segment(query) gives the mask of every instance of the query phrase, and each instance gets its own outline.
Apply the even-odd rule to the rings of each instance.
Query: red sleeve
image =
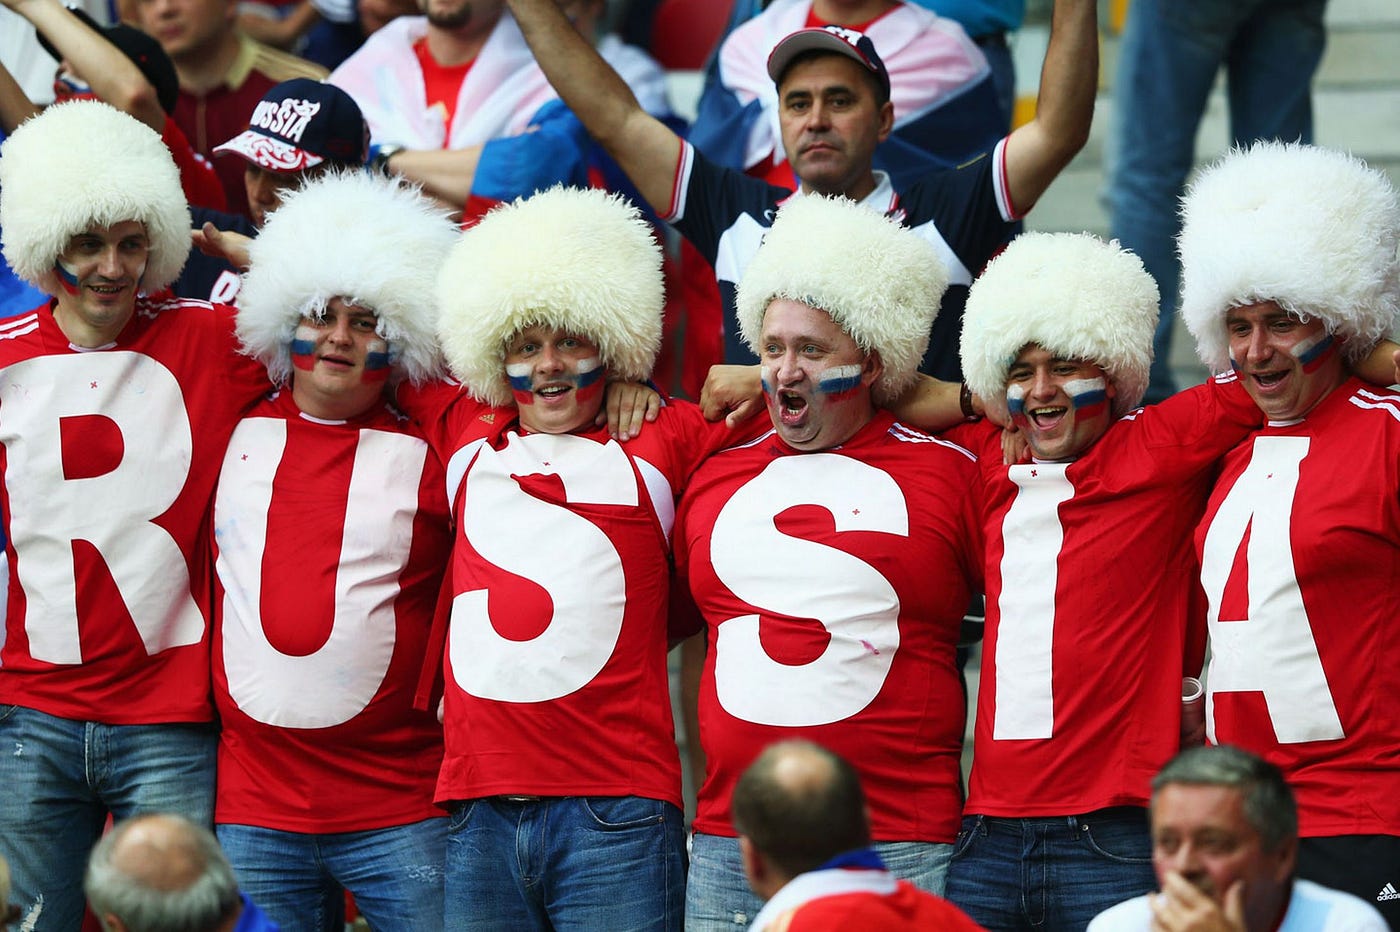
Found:
[[[162,138],[170,152],[179,172],[185,196],[190,205],[203,207],[222,212],[228,209],[224,189],[213,167],[207,159],[195,152],[185,135],[171,117],[167,116],[162,133]]]

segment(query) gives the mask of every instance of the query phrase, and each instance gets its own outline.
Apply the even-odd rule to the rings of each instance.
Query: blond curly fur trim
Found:
[[[140,289],[151,294],[171,284],[183,266],[189,253],[191,220],[177,169],[162,139],[144,124],[103,102],[84,100],[55,105],[19,126],[0,148],[0,224],[5,258],[19,276],[49,294],[60,293],[53,267],[73,236],[95,227],[107,227],[132,220],[143,223],[150,247]]]
[[[948,271],[932,246],[899,223],[846,198],[803,195],[784,204],[737,287],[737,312],[741,335],[753,351],[761,356],[762,320],[771,301],[786,298],[826,311],[865,353],[878,353],[885,371],[872,389],[877,405],[893,400],[913,383],[948,281]]]
[[[1115,390],[1112,408],[1115,418],[1137,407],[1147,387],[1159,301],[1158,286],[1135,254],[1089,234],[1027,233],[1015,238],[971,286],[964,316],[960,350],[967,385],[993,413],[1005,418],[1008,371],[1024,346],[1033,343],[1062,358],[1091,362],[1103,368]]]
[[[282,202],[250,245],[250,269],[244,278],[238,301],[237,331],[245,353],[266,364],[273,380],[281,382],[291,377],[290,343],[302,317],[322,315],[329,300],[338,297],[377,313],[377,333],[388,342],[394,367],[415,384],[441,375],[444,371],[436,337],[436,276],[458,233],[448,214],[406,182],[358,170],[324,174],[283,195]]]
[[[1246,150],[1235,150],[1202,172],[1183,200],[1183,229],[1178,243],[1182,264],[1181,316],[1196,340],[1199,357],[1216,372],[1230,366],[1225,316],[1229,308],[1269,301],[1302,318],[1322,318],[1328,332],[1344,337],[1344,355],[1351,363],[1368,353],[1394,326],[1400,311],[1400,263],[1396,257],[1400,233],[1400,210],[1395,189],[1385,175],[1346,153],[1306,145],[1261,142]]]
[[[610,379],[643,380],[649,376],[660,345],[664,296],[661,272],[661,250],[647,222],[624,197],[597,190],[556,187],[491,211],[479,224],[466,232],[452,249],[438,279],[437,291],[442,310],[439,332],[449,367],[473,395],[491,404],[503,406],[513,404],[504,369],[505,342],[526,327],[537,324],[558,327],[589,339],[597,346]]]

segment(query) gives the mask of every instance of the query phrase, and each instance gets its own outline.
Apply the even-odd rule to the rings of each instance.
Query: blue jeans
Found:
[[[677,930],[681,928],[686,878],[683,817],[677,806],[659,800],[631,797],[490,797],[464,801],[451,815],[447,845],[446,922],[447,929],[505,932],[516,930]]]
[[[1118,807],[1080,816],[1015,819],[965,816],[948,875],[947,897],[988,930],[1083,930],[1094,916],[1116,903],[1157,889],[1151,861],[1151,841],[1146,808]]]
[[[687,888],[685,932],[731,932],[747,928],[762,906],[762,901],[750,889],[742,864],[737,838],[697,833],[693,834],[691,842],[691,865]],[[877,842],[872,846],[885,862],[891,873],[930,893],[943,895],[953,845],[928,842]]]
[[[1175,239],[1181,228],[1177,202],[1194,161],[1196,133],[1214,80],[1222,65],[1226,68],[1231,135],[1236,146],[1263,139],[1312,141],[1311,80],[1325,48],[1324,0],[1132,0],[1120,47],[1109,148],[1108,198],[1112,236],[1140,256],[1162,291],[1148,401],[1158,401],[1175,391],[1168,367],[1171,334],[1180,284]]]
[[[307,834],[236,824],[218,824],[217,835],[233,866],[243,892],[287,932],[339,932],[344,929],[345,891],[351,891],[361,912],[373,928],[425,932],[437,932],[443,928],[443,894],[447,819],[432,818],[409,824],[359,832]]]
[[[21,907],[23,920],[34,917],[34,931],[79,929],[85,905],[82,882],[89,850],[99,837],[109,813],[118,821],[145,812],[177,813],[206,826],[212,821],[217,734],[209,724],[111,725],[65,719],[20,706],[0,704],[0,854],[9,862],[13,877],[11,901]]]

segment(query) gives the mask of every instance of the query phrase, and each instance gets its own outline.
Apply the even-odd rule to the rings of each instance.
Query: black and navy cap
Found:
[[[247,130],[213,149],[215,154],[236,154],[255,165],[273,172],[292,172],[314,167],[328,161],[347,166],[362,166],[368,157],[369,130],[360,109],[351,96],[339,87],[307,78],[294,78],[272,87],[255,106]]]

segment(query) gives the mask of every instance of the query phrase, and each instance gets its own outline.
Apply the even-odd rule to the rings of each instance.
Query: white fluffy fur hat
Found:
[[[437,305],[434,284],[442,262],[458,233],[449,215],[407,183],[358,170],[324,174],[283,195],[282,202],[250,245],[250,270],[245,276],[238,300],[237,331],[246,353],[266,364],[274,381],[285,381],[291,375],[290,343],[303,316],[320,316],[331,298],[340,297],[355,305],[373,309],[378,317],[377,333],[389,343],[391,359],[396,369],[416,384],[443,374],[436,336]]]
[[[1159,290],[1137,255],[1089,234],[1026,233],[1013,240],[972,285],[965,309],[960,349],[967,386],[991,409],[1005,416],[1008,370],[1023,347],[1030,342],[1064,358],[1090,361],[1103,368],[1114,387],[1113,414],[1117,417],[1137,407],[1146,389],[1152,357],[1152,340],[1158,316]]]
[[[1202,172],[1183,200],[1183,229],[1178,242],[1182,265],[1181,315],[1196,340],[1199,357],[1216,372],[1230,367],[1225,315],[1229,308],[1272,300],[1287,312],[1306,318],[1322,318],[1328,332],[1345,337],[1344,355],[1353,361],[1365,355],[1392,328],[1400,311],[1400,263],[1397,259],[1400,218],[1396,192],[1385,175],[1346,153],[1306,145],[1261,142],[1246,150],[1235,150]]]
[[[948,281],[947,269],[933,247],[896,221],[846,198],[803,194],[784,204],[737,287],[737,313],[741,334],[750,348],[761,355],[762,325],[767,306],[775,299],[790,299],[824,311],[866,352],[878,352],[885,370],[872,391],[877,405],[893,400],[913,383]]]
[[[659,349],[664,299],[660,247],[640,212],[623,197],[599,190],[555,187],[492,210],[452,248],[438,278],[437,291],[442,310],[439,328],[443,349],[452,370],[474,396],[499,407],[513,404],[504,371],[505,342],[526,327],[539,324],[571,330],[595,343],[611,379],[642,380],[649,376]]]
[[[148,263],[139,288],[146,293],[158,292],[174,280],[185,263],[190,247],[191,220],[177,169],[166,146],[154,131],[130,116],[102,102],[85,100],[54,105],[18,127],[0,148],[0,224],[5,258],[18,275],[51,295],[59,293],[53,265],[72,237],[90,228],[135,220],[143,223],[149,243]]]

